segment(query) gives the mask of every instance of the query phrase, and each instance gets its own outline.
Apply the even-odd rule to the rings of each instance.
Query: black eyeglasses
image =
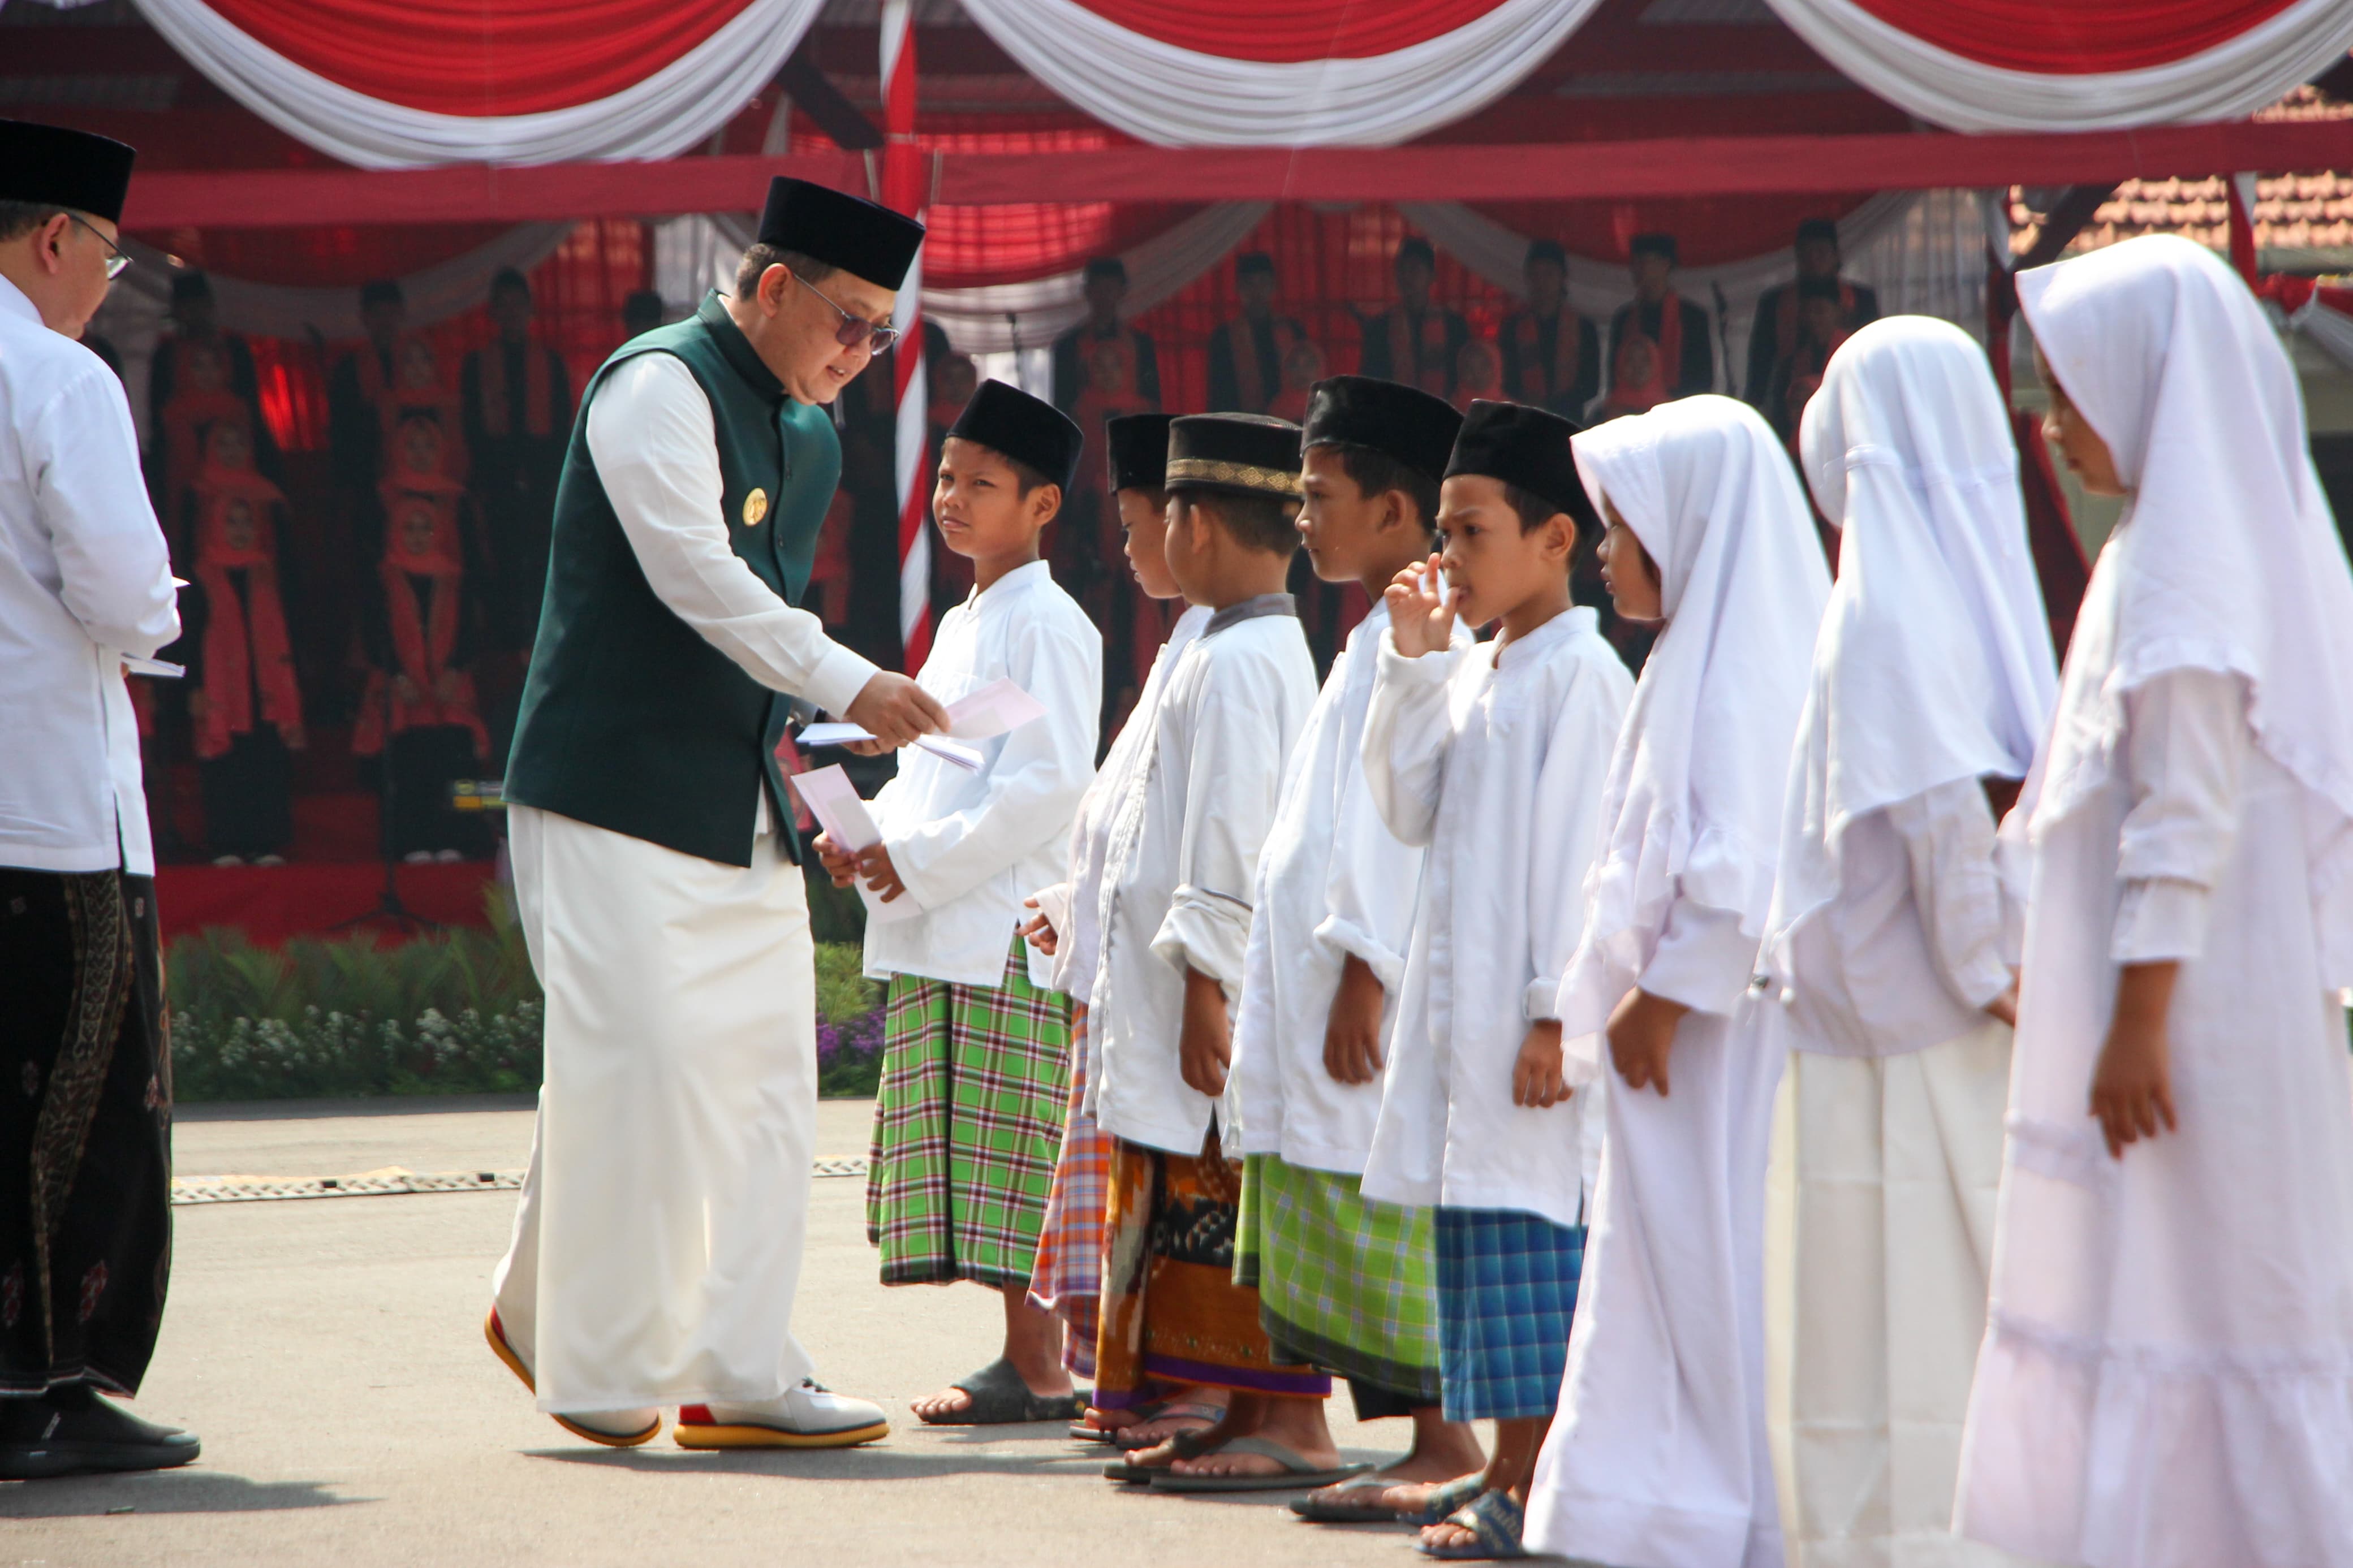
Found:
[[[869,346],[871,353],[878,355],[889,350],[897,340],[899,333],[895,327],[877,327],[868,321],[853,314],[795,273],[794,279],[833,309],[842,319],[837,329],[837,341],[844,346],[854,347],[863,343]]]
[[[107,279],[111,281],[118,278],[132,263],[132,258],[93,226],[77,215],[67,211],[66,216],[75,224],[84,228],[106,246],[110,253],[105,265]]]

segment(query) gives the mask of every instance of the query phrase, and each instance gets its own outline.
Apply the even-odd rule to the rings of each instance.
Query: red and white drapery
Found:
[[[141,13],[177,52],[252,112],[317,149],[362,168],[403,168],[457,163],[522,163],[670,157],[703,141],[771,80],[822,9],[823,0],[136,0]]]

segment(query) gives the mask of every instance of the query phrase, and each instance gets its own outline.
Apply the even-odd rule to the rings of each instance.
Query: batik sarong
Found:
[[[1439,1207],[1434,1213],[1444,1418],[1451,1421],[1548,1417],[1553,1415],[1562,1384],[1587,1233],[1585,1226],[1565,1226],[1517,1211]]]
[[[867,1212],[869,1237],[881,1251],[881,1281],[887,1285],[973,1281],[996,1287],[1029,1284],[1061,1140],[1068,1089],[1069,1035],[1065,997],[1030,984],[1022,943],[1015,939],[1001,984],[977,988],[904,973],[892,978],[888,994],[884,1056],[870,1160]]]
[[[1224,1159],[1214,1127],[1200,1156],[1180,1156],[1116,1141],[1106,1206],[1103,1294],[1097,1349],[1095,1405],[1107,1409],[1145,1404],[1164,1385],[1198,1384],[1282,1396],[1324,1398],[1331,1392],[1329,1376],[1306,1364],[1280,1360],[1261,1320],[1258,1291],[1235,1282],[1235,1238],[1241,1192],[1242,1163]]]
[[[1434,1233],[1429,1211],[1364,1198],[1359,1178],[1300,1167],[1267,1153],[1245,1160],[1235,1279],[1259,1291],[1262,1321],[1279,1356],[1308,1363],[1425,1407],[1441,1403]]]
[[[112,1393],[136,1394],[153,1351],[166,1294],[171,1248],[170,1173],[171,1074],[153,879],[118,872],[55,873],[0,868],[0,1392],[23,1395],[79,1379]]]
[[[1103,1215],[1113,1159],[1113,1140],[1084,1110],[1087,1011],[1082,1004],[1071,1008],[1070,1091],[1060,1152],[1046,1209],[1029,1289],[1030,1299],[1060,1318],[1065,1328],[1062,1361],[1066,1368],[1086,1378],[1094,1376],[1104,1239]]]

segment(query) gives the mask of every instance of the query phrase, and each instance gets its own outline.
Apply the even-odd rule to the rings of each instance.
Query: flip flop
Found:
[[[1472,1531],[1477,1539],[1469,1543],[1438,1547],[1417,1542],[1417,1549],[1426,1556],[1440,1560],[1468,1561],[1525,1559],[1529,1555],[1522,1543],[1525,1522],[1524,1510],[1504,1491],[1485,1491],[1442,1521]]]
[[[1331,1468],[1318,1468],[1291,1448],[1261,1436],[1240,1436],[1215,1446],[1212,1452],[1252,1455],[1272,1459],[1283,1468],[1278,1475],[1219,1476],[1180,1475],[1162,1469],[1149,1481],[1154,1490],[1181,1493],[1227,1493],[1321,1489],[1372,1470],[1372,1463],[1359,1463]]]
[[[1012,1425],[1075,1418],[1084,1413],[1086,1404],[1077,1393],[1056,1396],[1039,1396],[1029,1390],[1018,1370],[1003,1358],[948,1386],[967,1393],[971,1402],[965,1409],[936,1415],[918,1414],[923,1424],[944,1426]]]
[[[1149,1421],[1136,1424],[1142,1426],[1166,1419],[1202,1421],[1204,1426],[1188,1430],[1192,1432],[1204,1431],[1215,1426],[1226,1417],[1227,1408],[1222,1405],[1202,1403],[1166,1403],[1158,1407]],[[1147,1439],[1132,1438],[1127,1435],[1134,1428],[1126,1428],[1113,1434],[1110,1441],[1123,1451],[1131,1452],[1155,1447],[1169,1436],[1189,1435],[1182,1432]]]
[[[1474,1499],[1482,1489],[1481,1476],[1473,1474],[1438,1486],[1419,1510],[1400,1511],[1371,1500],[1393,1488],[1415,1484],[1377,1473],[1342,1488],[1330,1498],[1309,1497],[1293,1500],[1288,1508],[1305,1521],[1319,1523],[1402,1523],[1422,1526],[1440,1522]],[[1353,1494],[1367,1494],[1363,1500],[1350,1500]]]
[[[1102,1472],[1106,1479],[1124,1484],[1144,1484],[1168,1474],[1166,1466],[1145,1466],[1126,1461],[1105,1464]],[[1179,1433],[1167,1439],[1174,1448],[1173,1458],[1191,1458],[1219,1445],[1208,1436],[1208,1428],[1198,1432]]]

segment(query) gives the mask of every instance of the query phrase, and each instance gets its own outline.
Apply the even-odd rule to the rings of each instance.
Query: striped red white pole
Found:
[[[894,358],[894,475],[899,520],[899,614],[903,670],[920,670],[931,641],[927,467],[928,416],[921,309],[923,259],[920,251],[898,293],[894,320],[899,334]],[[881,9],[880,60],[883,101],[882,200],[886,205],[922,219],[928,194],[924,161],[916,142],[916,58],[913,0],[885,0]]]

